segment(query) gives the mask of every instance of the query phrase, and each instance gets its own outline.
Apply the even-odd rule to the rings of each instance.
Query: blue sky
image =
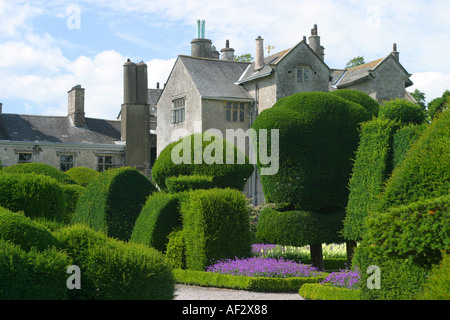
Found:
[[[408,91],[418,88],[425,93],[427,101],[441,95],[443,91],[450,88],[450,18],[450,0],[421,1],[383,0],[374,1],[356,0],[294,0],[266,1],[235,0],[221,1],[187,0],[132,0],[14,1],[0,0],[0,98],[4,113],[14,113],[44,115],[67,115],[67,90],[80,83],[86,90],[85,113],[90,117],[114,119],[119,112],[122,101],[122,65],[129,58],[136,62],[145,61],[148,65],[150,89],[166,81],[177,55],[190,53],[190,40],[196,36],[196,19],[206,20],[206,37],[212,40],[218,50],[223,48],[228,38],[237,55],[250,53],[254,56],[254,39],[259,35],[264,38],[264,44],[274,46],[273,52],[285,50],[308,36],[313,25],[317,23],[322,44],[325,48],[325,61],[330,68],[343,68],[348,60],[356,56],[363,56],[367,62],[384,57],[391,52],[393,43],[397,43],[401,63],[412,76],[414,84]]]

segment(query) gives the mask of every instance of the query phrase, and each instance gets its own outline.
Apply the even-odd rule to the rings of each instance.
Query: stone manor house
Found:
[[[3,114],[0,107],[0,159],[3,167],[22,162],[44,162],[64,171],[74,166],[86,166],[100,171],[119,166],[134,166],[150,177],[152,164],[158,155],[172,140],[172,133],[177,129],[184,129],[187,134],[214,128],[221,130],[225,137],[225,129],[248,129],[261,111],[271,107],[278,99],[298,92],[339,90],[344,88],[355,89],[365,92],[379,102],[395,98],[414,100],[405,89],[412,85],[409,74],[399,61],[399,54],[395,43],[392,51],[383,58],[349,69],[332,69],[324,62],[325,55],[316,24],[311,31],[311,35],[286,50],[268,56],[264,55],[264,40],[259,35],[255,41],[255,59],[251,62],[235,62],[234,50],[227,39],[224,49],[217,51],[211,40],[205,37],[205,21],[197,21],[197,37],[191,40],[191,55],[179,55],[163,88],[149,89],[147,81],[147,66],[143,63],[135,63],[128,61],[124,63],[124,99],[117,120],[92,119],[84,116],[84,89],[79,84],[68,91],[68,117],[62,117]],[[261,203],[264,198],[257,173],[247,183],[246,192],[255,204]]]

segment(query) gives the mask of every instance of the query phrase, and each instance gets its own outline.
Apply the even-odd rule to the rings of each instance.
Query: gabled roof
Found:
[[[247,91],[236,83],[249,64],[248,62],[240,62],[196,57],[180,55],[178,58],[185,67],[200,94],[204,98],[216,99],[231,98],[242,99],[252,101],[254,100]]]
[[[339,89],[361,82],[374,78],[373,72],[382,65],[385,61],[389,59],[393,59],[403,71],[406,75],[411,76],[410,75],[393,55],[389,53],[389,55],[385,57],[362,65],[347,69],[343,70],[334,70],[332,74],[332,86]],[[412,85],[412,83],[409,79],[406,83],[406,87]]]
[[[291,52],[297,47],[303,44],[311,51],[311,53],[315,55],[319,61],[329,69],[329,68],[317,55],[310,47],[305,40],[302,40],[293,47],[266,57],[264,59],[264,67],[259,70],[255,70],[255,62],[252,62],[247,68],[240,78],[237,83],[239,84],[270,75],[274,70],[272,66],[276,66]]]
[[[115,142],[121,140],[121,121],[86,118],[85,121],[86,127],[72,127],[69,117],[45,116],[10,114],[0,114],[0,140],[42,142],[67,143],[107,144],[115,144]]]

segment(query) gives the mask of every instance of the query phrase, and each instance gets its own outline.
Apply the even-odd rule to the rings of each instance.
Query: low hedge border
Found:
[[[212,287],[235,289],[260,292],[297,292],[304,284],[317,283],[324,280],[328,274],[324,273],[324,276],[310,277],[275,278],[263,277],[259,277],[239,276],[224,274],[201,271],[191,270],[173,269],[173,273],[176,283]]]
[[[315,283],[304,283],[298,291],[301,297],[308,300],[361,300],[360,295],[360,289],[349,289],[345,288],[337,287],[331,285]]]

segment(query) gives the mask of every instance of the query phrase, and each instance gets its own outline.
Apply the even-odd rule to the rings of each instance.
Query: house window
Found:
[[[297,68],[297,82],[309,82],[311,78],[311,68],[306,66],[301,66]]]
[[[122,156],[106,155],[98,155],[97,167],[97,171],[102,172],[107,170],[110,169],[121,167],[123,164],[123,160]]]
[[[19,152],[18,154],[19,158],[18,159],[18,163],[28,163],[33,162],[33,156],[32,152]]]
[[[65,154],[67,155],[62,154],[64,155],[60,155],[60,170],[64,172],[74,167],[74,155]]]
[[[235,102],[226,102],[226,121],[239,122],[244,122],[245,120],[245,103]]]
[[[173,101],[173,106],[171,122],[172,124],[181,123],[185,121],[185,98],[180,98],[182,99],[177,99]]]

